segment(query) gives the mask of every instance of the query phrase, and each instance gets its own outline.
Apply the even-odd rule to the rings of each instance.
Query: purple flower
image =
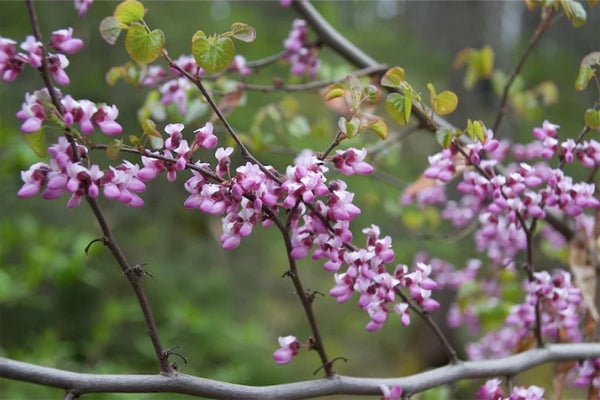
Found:
[[[216,146],[218,142],[218,138],[213,134],[213,126],[211,122],[207,122],[204,127],[198,129],[193,132],[196,133],[195,139],[195,143],[199,146],[208,149],[212,149]]]
[[[92,4],[93,0],[74,0],[74,5],[77,12],[78,10],[78,16],[84,16],[87,11],[91,4]]]
[[[279,344],[281,347],[273,353],[273,357],[276,363],[281,365],[289,363],[292,359],[298,352],[300,345],[295,336],[291,335],[284,337],[279,337],[278,340]]]
[[[113,136],[122,133],[122,127],[115,120],[118,116],[119,112],[118,108],[114,105],[110,106],[106,105],[101,105],[93,115],[92,120],[100,129],[104,134]]]
[[[367,154],[367,150],[364,148],[359,150],[351,148],[345,151],[341,150],[336,151],[337,155],[333,157],[331,161],[335,166],[338,169],[345,175],[351,175],[355,174],[364,175],[372,173],[374,168],[363,160]]]
[[[381,389],[383,395],[380,400],[400,400],[402,393],[402,388],[398,385],[396,385],[392,387],[391,388],[386,385],[380,385],[380,389]]]
[[[24,64],[30,62],[26,55],[16,53],[16,41],[6,38],[0,37],[0,75],[2,75],[2,79],[7,82],[15,80],[19,73],[22,71]]]
[[[57,30],[52,33],[51,42],[53,47],[58,51],[68,54],[73,54],[80,50],[83,45],[83,41],[80,39],[72,37],[73,29],[70,27],[66,29]]]
[[[484,385],[480,387],[479,391],[477,393],[477,398],[481,400],[502,400],[504,397],[504,393],[501,387],[501,379],[492,379],[487,381],[486,381]]]

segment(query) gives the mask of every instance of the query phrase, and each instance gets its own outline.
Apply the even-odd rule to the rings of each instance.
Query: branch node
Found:
[[[179,353],[174,351],[174,350],[178,350],[182,348],[180,347],[182,346],[176,345],[164,351],[163,356],[167,359],[172,355],[173,355],[177,356],[183,360],[185,366],[188,364],[186,357]],[[173,369],[177,371],[178,370],[178,366],[176,361],[173,361],[170,365],[172,369]]]
[[[131,278],[131,274],[132,274],[136,277],[135,278],[139,279],[144,275],[146,275],[152,278],[154,278],[154,276],[150,273],[146,271],[143,267],[147,265],[146,263],[141,263],[143,264],[137,264],[124,270],[122,275],[125,275]]]

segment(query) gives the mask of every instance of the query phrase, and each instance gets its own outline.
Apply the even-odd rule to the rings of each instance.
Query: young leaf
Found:
[[[387,71],[381,80],[381,85],[383,86],[395,88],[399,88],[401,83],[405,80],[405,74],[404,70],[400,67],[393,67]]]
[[[337,87],[337,88],[330,89],[326,94],[325,96],[325,100],[328,101],[335,98],[342,97],[344,94],[344,90],[341,88]]]
[[[404,118],[407,124],[410,119],[411,112],[412,106],[412,93],[411,91],[407,91],[404,95]]]
[[[378,89],[375,85],[369,84],[367,85],[366,85],[363,91],[364,94],[367,100],[372,103],[377,103],[379,100],[379,94],[380,94]]]
[[[454,134],[452,129],[450,129],[441,127],[436,131],[435,136],[437,141],[444,149],[448,148],[451,144],[454,138]]]
[[[430,104],[435,110],[435,105],[437,94],[436,92],[433,84],[429,82],[428,84],[427,82],[427,88],[430,94]]]
[[[397,122],[401,125],[405,125],[408,123],[408,119],[406,117],[406,107],[405,96],[399,93],[390,93],[386,99],[386,110],[391,117]],[[408,113],[410,116],[410,109]]]
[[[118,139],[114,139],[109,142],[109,143],[107,147],[107,155],[109,159],[114,160],[117,158],[122,146],[122,140]]]
[[[358,118],[354,117],[351,120],[346,122],[346,128],[344,132],[345,132],[348,138],[352,138],[353,137],[357,134],[359,129],[360,121]]]
[[[581,4],[577,1],[573,0],[561,0],[561,5],[567,17],[576,28],[584,25],[587,19],[587,15],[585,10]]]
[[[115,84],[118,80],[126,77],[127,76],[127,72],[125,67],[123,66],[112,66],[106,75],[106,80],[108,85],[111,86],[115,85]]]
[[[132,22],[140,21],[143,17],[145,12],[144,7],[142,3],[136,0],[126,0],[119,4],[116,8],[113,14],[114,18],[121,24],[128,24]]]
[[[256,33],[255,29],[251,26],[244,23],[235,22],[231,26],[231,32],[234,38],[249,43],[254,41],[256,37]]]
[[[594,75],[593,69],[587,65],[581,65],[579,71],[578,75],[575,81],[575,89],[581,91],[587,88],[589,82]]]
[[[34,153],[40,157],[45,157],[47,154],[47,144],[46,144],[44,128],[42,127],[41,129],[35,132],[26,134],[24,135],[27,143],[30,148],[34,151]]]
[[[599,130],[600,130],[600,110],[591,109],[587,109],[585,112],[584,117],[585,122],[588,127],[592,129]]]
[[[206,72],[213,73],[219,72],[224,70],[230,65],[233,60],[235,51],[234,45],[231,39],[227,37],[218,37],[214,36],[206,37],[202,31],[198,31],[192,38],[192,53],[199,66],[203,68]]]
[[[458,102],[458,98],[456,94],[449,90],[445,90],[440,93],[436,98],[434,109],[437,114],[442,115],[446,115],[452,113],[456,109]]]
[[[147,33],[146,30],[141,24],[134,23],[129,27],[125,40],[125,47],[127,52],[134,61],[141,63],[149,63],[155,60],[160,54],[164,46],[165,38],[163,32],[157,29]]]
[[[114,45],[116,42],[122,30],[120,24],[116,18],[112,16],[110,16],[103,19],[100,24],[99,28],[101,36],[108,44]]]
[[[389,134],[389,130],[385,122],[381,119],[377,119],[376,121],[368,125],[368,129],[369,129],[375,132],[382,140],[387,138],[388,134]]]

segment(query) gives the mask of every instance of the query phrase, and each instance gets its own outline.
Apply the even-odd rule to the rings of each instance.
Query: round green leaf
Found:
[[[128,30],[125,41],[125,46],[126,50],[132,59],[140,63],[149,63],[155,60],[160,54],[164,46],[165,39],[162,31],[158,29],[148,33],[143,26],[138,24],[132,24]]]
[[[440,93],[440,94],[436,96],[434,108],[435,112],[441,115],[446,115],[452,113],[456,109],[458,102],[458,98],[456,94],[451,91],[445,90]]]
[[[408,123],[408,119],[406,118],[405,103],[405,96],[399,93],[390,93],[386,99],[386,110],[390,116],[392,116],[396,122],[397,122],[401,125],[405,125]]]
[[[327,92],[325,96],[325,100],[328,101],[335,98],[342,97],[344,94],[344,90],[340,88],[333,88]]]
[[[120,24],[117,19],[112,16],[110,16],[103,19],[100,24],[99,28],[101,36],[108,44],[114,45],[116,41],[122,30]]]
[[[126,0],[118,5],[115,10],[113,15],[116,20],[120,23],[124,24],[128,24],[132,22],[140,21],[143,17],[145,12],[144,7],[142,3],[136,0]]]
[[[587,109],[584,115],[584,119],[586,124],[589,128],[599,130],[600,128],[600,110],[591,109]]]
[[[369,129],[373,131],[382,139],[384,139],[388,137],[389,131],[387,126],[385,122],[381,119],[377,119],[377,121],[369,125],[368,128]]]
[[[26,134],[24,135],[27,143],[30,148],[34,151],[34,153],[40,157],[45,157],[47,154],[47,146],[45,136],[44,128],[43,128],[35,132]]]
[[[231,32],[234,38],[249,43],[254,41],[256,37],[256,33],[255,29],[251,26],[244,23],[235,22],[231,26]]]
[[[233,60],[235,52],[235,48],[231,39],[226,37],[221,37],[219,38],[214,36],[208,37],[203,37],[204,34],[200,35],[198,31],[194,36],[192,40],[192,53],[198,65],[203,68],[206,72],[213,73],[219,72],[224,70],[230,65]]]
[[[561,0],[561,4],[565,13],[567,17],[572,23],[574,27],[579,27],[585,24],[587,19],[587,15],[585,10],[581,4],[577,1],[571,0]]]
[[[387,71],[381,80],[381,85],[394,88],[399,88],[401,83],[405,80],[405,74],[404,70],[400,67],[393,67]]]

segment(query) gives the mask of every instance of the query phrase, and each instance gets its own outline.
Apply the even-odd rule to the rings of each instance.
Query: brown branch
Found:
[[[85,198],[95,217],[104,235],[103,242],[109,249],[124,273],[127,277],[135,292],[144,316],[145,321],[157,358],[161,373],[168,374],[174,372],[169,364],[168,359],[169,355],[167,351],[163,350],[156,325],[151,308],[143,287],[140,275],[130,272],[136,270],[136,267],[131,267],[117,243],[115,239],[112,231],[96,199],[90,196],[87,192],[87,187],[85,187]],[[40,68],[40,73],[50,94],[52,102],[60,117],[62,118],[61,104],[58,97],[58,93],[55,88],[49,76],[47,65],[45,61],[46,51],[42,48],[42,65]],[[26,4],[35,38],[41,42],[41,36],[34,6],[32,0],[26,0]],[[65,135],[73,147],[77,145],[67,129]],[[74,148],[73,155],[73,162],[79,162],[78,152]]]
[[[176,372],[170,376],[158,375],[114,375],[78,373],[21,362],[5,358],[0,358],[0,377],[52,387],[75,391],[80,394],[91,393],[177,393],[217,399],[301,399],[335,395],[360,395],[381,396],[380,385],[394,386],[399,384],[405,393],[414,394],[433,388],[463,380],[488,378],[500,376],[513,376],[540,365],[551,362],[583,360],[600,356],[600,343],[571,343],[569,344],[552,344],[542,349],[535,349],[499,359],[463,362],[404,377],[392,378],[366,378],[337,375],[329,379],[321,379],[267,386],[246,386],[192,376]]]

